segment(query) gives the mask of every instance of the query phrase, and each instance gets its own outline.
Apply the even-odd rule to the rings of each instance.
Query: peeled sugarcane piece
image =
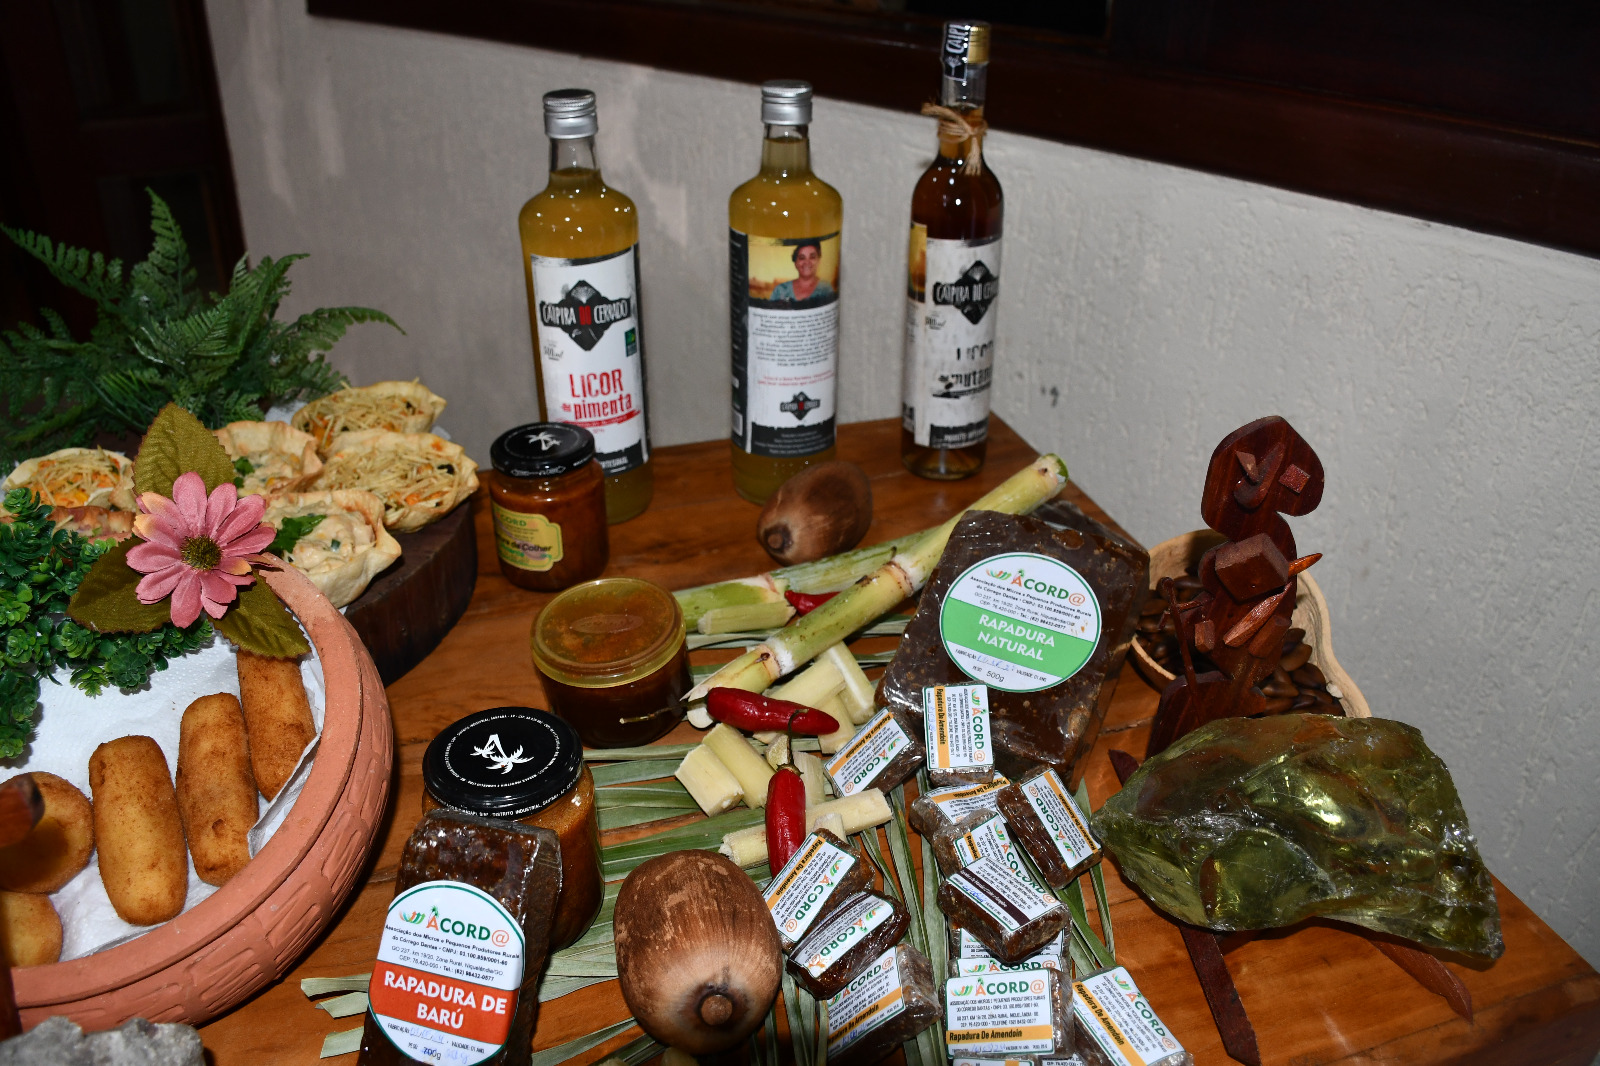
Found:
[[[697,631],[702,634],[713,634],[772,629],[785,625],[794,614],[794,608],[781,598],[775,602],[749,604],[712,608],[701,614],[696,624]]]
[[[718,723],[706,736],[702,743],[710,749],[738,782],[747,806],[758,808],[765,806],[768,785],[774,771],[741,733],[727,725]]]
[[[793,756],[795,765],[799,770],[806,785],[807,805],[808,809],[825,802],[826,775],[824,765],[819,757],[808,752],[795,752]]]
[[[788,735],[780,735],[769,742],[765,754],[766,763],[775,771],[790,761],[789,740]]]
[[[841,839],[847,835],[845,830],[842,816],[836,813],[831,813],[816,818],[815,833],[828,832]]]
[[[713,815],[726,811],[744,799],[744,791],[738,780],[718,758],[712,749],[702,743],[688,753],[674,774],[707,815]]]
[[[820,655],[812,665],[801,671],[784,684],[768,691],[767,695],[824,711],[824,704],[843,690],[845,682],[835,662]],[[835,708],[828,711],[840,725],[839,733],[850,724],[849,716]],[[763,731],[755,734],[756,738],[768,743],[781,734],[776,731]]]
[[[841,642],[828,648],[819,656],[817,661],[831,663],[838,671],[844,683],[840,698],[852,722],[859,725],[869,721],[875,712],[873,697],[873,685],[845,644]]]
[[[833,716],[840,724],[839,730],[819,737],[819,747],[824,754],[833,754],[848,744],[858,731],[858,727],[836,694],[823,701],[823,706],[818,708]]]
[[[876,789],[868,789],[855,795],[826,802],[807,809],[807,831],[815,832],[823,818],[838,816],[842,822],[842,832],[835,833],[842,838],[885,824],[894,816],[885,794]],[[739,865],[748,868],[768,861],[764,826],[757,825],[725,834],[719,851]]]
[[[777,680],[866,625],[923,587],[965,510],[899,552],[876,571],[739,657],[693,688],[686,699],[697,700],[713,687],[724,686],[763,692]],[[1046,454],[975,502],[968,510],[1013,513],[1028,511],[1057,494],[1066,482],[1066,466],[1056,455]]]

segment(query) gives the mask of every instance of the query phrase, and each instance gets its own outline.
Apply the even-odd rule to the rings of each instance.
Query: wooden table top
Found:
[[[1226,961],[1257,1032],[1264,1063],[1304,1066],[1337,1063],[1550,1063],[1590,1066],[1600,1046],[1600,976],[1522,902],[1497,883],[1507,951],[1494,965],[1448,963],[1472,992],[1477,1020],[1469,1025],[1348,926],[1316,922],[1266,934],[1232,936],[1225,941]],[[542,705],[540,685],[527,651],[531,618],[549,597],[517,589],[500,577],[484,500],[476,500],[480,562],[476,590],[465,616],[430,658],[388,689],[398,744],[398,788],[364,883],[294,971],[200,1031],[214,1066],[315,1062],[325,1035],[358,1026],[361,1018],[330,1019],[299,991],[300,978],[370,972],[402,845],[421,814],[420,757],[441,727],[472,711],[503,704]],[[761,572],[772,566],[753,535],[758,509],[733,494],[725,441],[657,449],[654,502],[643,516],[612,529],[609,574],[634,574],[674,589]],[[897,419],[841,427],[838,457],[861,464],[873,481],[875,516],[866,543],[898,536],[938,523],[1021,467],[1036,454],[1014,431],[993,418],[987,466],[971,480],[941,483],[916,479],[901,468]],[[1106,867],[1118,954],[1169,1027],[1202,1065],[1233,1062],[1224,1051],[1176,927],[1120,880],[1109,860]],[[1085,775],[1096,807],[1118,786],[1104,750],[1111,746],[1142,754],[1157,695],[1127,668]],[[614,981],[542,1005],[534,1047],[552,1047],[629,1016]],[[635,1030],[589,1052],[573,1064],[592,1062],[638,1034]],[[1107,517],[1071,484],[1067,492],[1095,517]],[[684,742],[699,735],[685,723],[661,742]]]

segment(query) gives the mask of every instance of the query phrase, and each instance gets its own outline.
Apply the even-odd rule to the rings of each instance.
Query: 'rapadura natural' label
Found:
[[[490,1057],[504,1046],[514,1015],[524,967],[524,940],[520,926],[501,903],[479,888],[455,881],[428,881],[397,895],[388,908],[369,989],[369,1008],[380,1029],[401,1053],[416,1061],[464,1066]]]
[[[1031,552],[1014,552],[990,556],[969,567],[952,582],[940,607],[939,626],[944,649],[960,670],[974,680],[1006,692],[1029,692],[1049,688],[1073,676],[1089,661],[1099,641],[1102,617],[1098,598],[1079,572],[1056,559]]]

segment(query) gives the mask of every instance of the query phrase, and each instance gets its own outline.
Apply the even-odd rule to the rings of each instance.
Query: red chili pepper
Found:
[[[818,594],[807,594],[790,591],[786,591],[784,595],[786,599],[795,609],[797,616],[804,616],[838,594],[834,592]]]
[[[783,765],[778,768],[769,782],[765,811],[765,823],[769,868],[775,873],[784,866],[798,849],[805,837],[805,785],[800,773],[791,765]]]
[[[717,687],[707,693],[707,712],[713,719],[751,732],[792,729],[796,733],[819,736],[835,733],[839,728],[839,722],[830,714],[790,701],[773,698],[734,688]]]

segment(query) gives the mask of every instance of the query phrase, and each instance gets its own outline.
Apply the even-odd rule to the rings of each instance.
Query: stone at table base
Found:
[[[143,1019],[133,1019],[116,1029],[85,1034],[74,1022],[59,1015],[48,1019],[28,1032],[0,1043],[0,1066],[204,1066],[202,1042],[196,1030],[186,1024],[152,1023]]]

